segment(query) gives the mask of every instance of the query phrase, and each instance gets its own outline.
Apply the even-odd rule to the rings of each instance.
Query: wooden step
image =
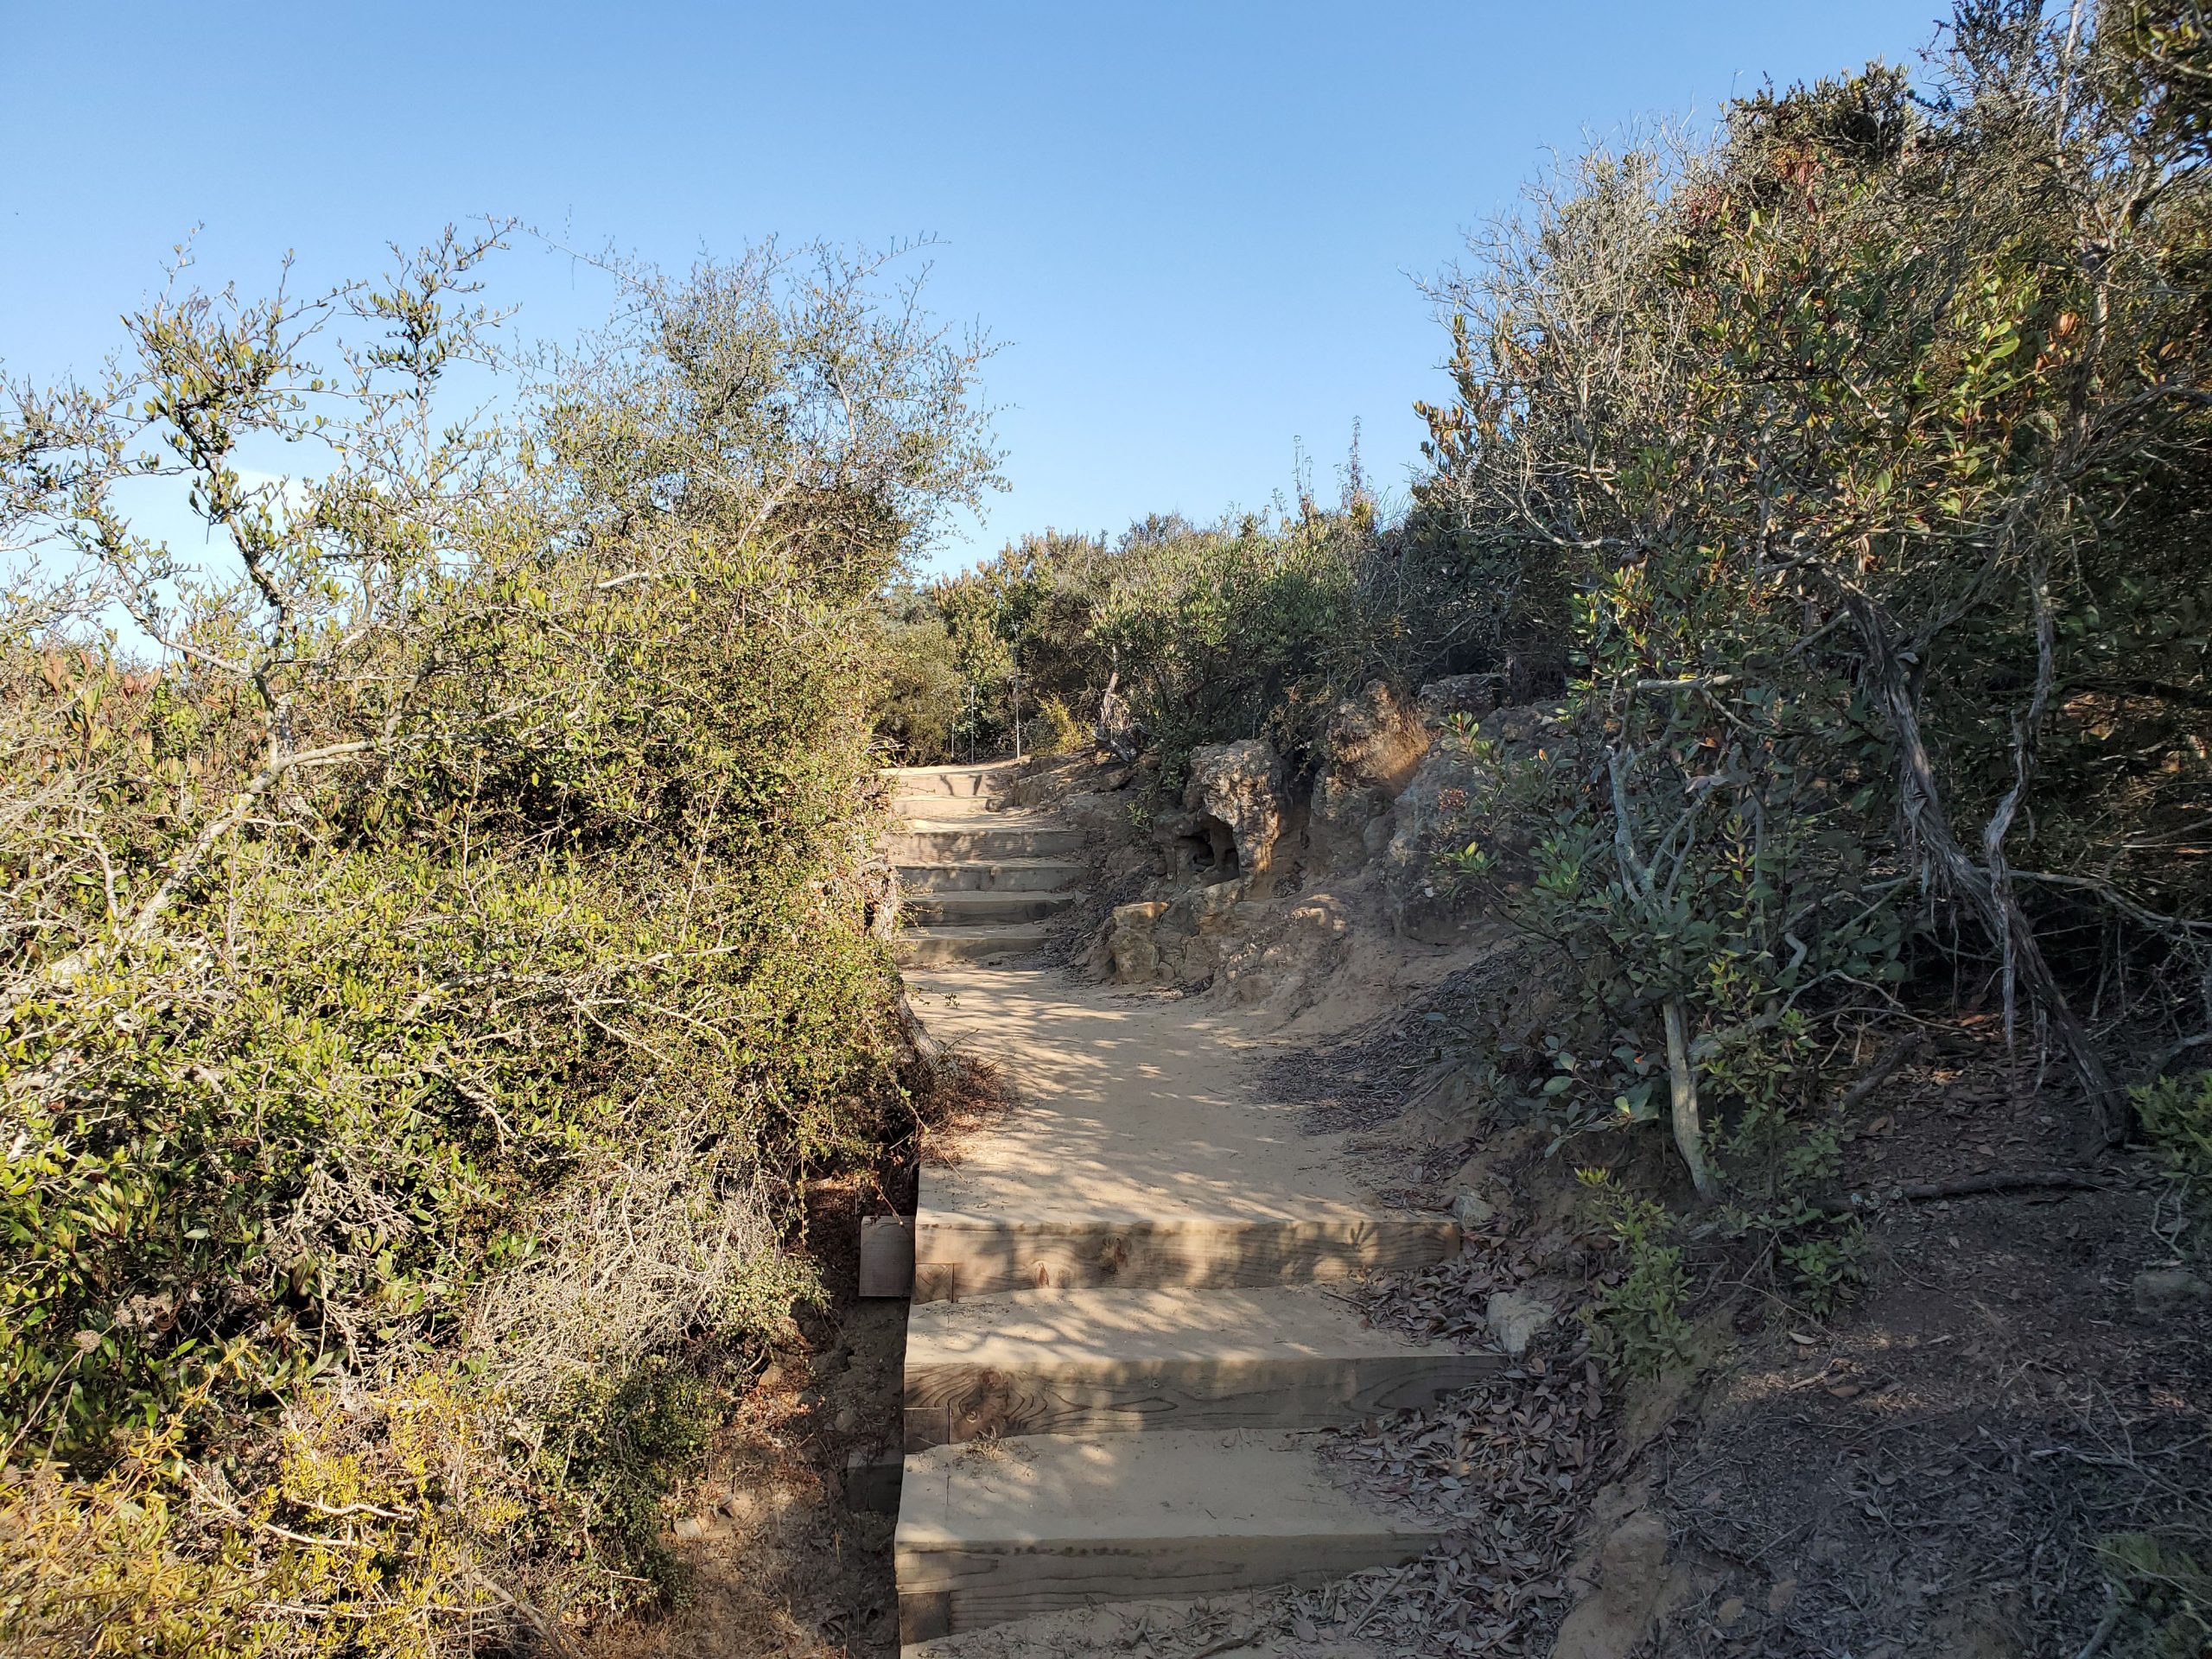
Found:
[[[1364,1271],[1414,1268],[1449,1258],[1459,1250],[1459,1228],[1449,1218],[1319,1207],[1305,1217],[1239,1215],[1024,1218],[961,1213],[932,1207],[925,1199],[917,1217],[914,1301],[956,1300],[1035,1289],[1136,1288],[1252,1288],[1341,1278]]]
[[[880,769],[878,774],[896,795],[982,796],[1003,792],[1020,774],[1020,763],[1003,760],[959,766],[911,768],[895,767]]]
[[[1276,1433],[1165,1432],[1084,1440],[1048,1435],[938,1447],[907,1458],[895,1544],[902,1643],[911,1643],[1096,1600],[1200,1597],[1267,1585],[1315,1582],[1415,1559],[1440,1541],[1440,1531],[1384,1512],[1332,1481],[1309,1438]]]
[[[1025,956],[1036,950],[1053,937],[1053,931],[1046,923],[1033,922],[1001,923],[987,926],[923,926],[902,928],[893,939],[893,957],[901,966],[920,968],[963,963],[981,963],[998,957]]]
[[[993,796],[894,795],[890,804],[893,812],[903,820],[968,822],[999,810]]]
[[[902,915],[915,924],[950,927],[975,927],[1044,919],[1070,907],[1084,895],[1077,892],[1036,892],[957,891],[904,896],[901,906]]]
[[[917,823],[883,836],[883,850],[893,861],[942,864],[971,861],[988,862],[1021,858],[1051,857],[1081,853],[1084,844],[1080,831],[1041,821],[997,823],[986,820],[976,824],[937,822]]]
[[[1316,1428],[1424,1404],[1478,1382],[1508,1363],[1503,1354],[1466,1354],[1366,1327],[1357,1311],[1323,1290],[1281,1288],[1257,1290],[1075,1290],[922,1304],[909,1313],[904,1389],[908,1451],[982,1437],[1253,1428]]]
[[[984,862],[917,863],[900,864],[898,870],[901,891],[911,894],[952,892],[1039,892],[1058,890],[1071,886],[1088,872],[1088,867],[1079,862],[1046,858],[1013,858]]]

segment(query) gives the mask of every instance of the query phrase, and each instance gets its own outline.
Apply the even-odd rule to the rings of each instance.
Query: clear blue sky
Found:
[[[1412,400],[1439,392],[1441,335],[1407,277],[1451,259],[1464,230],[1505,209],[1545,156],[1655,114],[1711,116],[1732,92],[1913,54],[1932,37],[1940,0],[1643,0],[1632,3],[609,3],[155,4],[112,0],[0,0],[0,366],[41,375],[92,365],[117,341],[116,316],[157,283],[166,249],[199,223],[201,276],[262,288],[289,247],[311,279],[377,271],[387,240],[421,241],[449,220],[492,212],[675,265],[767,233],[854,240],[935,235],[933,307],[984,324],[1005,346],[988,374],[1013,488],[939,551],[939,563],[963,563],[1026,528],[1117,529],[1147,510],[1210,517],[1289,486],[1294,440],[1302,438],[1325,493],[1358,417],[1370,473],[1398,487],[1418,452]],[[499,273],[527,333],[563,335],[602,315],[607,291],[560,257],[524,248]]]

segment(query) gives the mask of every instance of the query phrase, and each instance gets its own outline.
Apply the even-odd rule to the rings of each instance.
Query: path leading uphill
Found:
[[[914,1006],[931,1030],[1005,1067],[1021,1097],[1020,1109],[963,1147],[958,1166],[922,1172],[905,1372],[906,1464],[895,1552],[903,1643],[1099,1602],[1186,1597],[1329,1578],[1413,1559],[1435,1541],[1433,1531],[1374,1508],[1332,1479],[1312,1432],[1432,1399],[1477,1381],[1499,1362],[1371,1331],[1322,1284],[1367,1268],[1421,1266],[1458,1249],[1451,1222],[1376,1205],[1357,1185],[1337,1139],[1300,1133],[1294,1108],[1268,1104],[1249,1090],[1252,1041],[1240,1019],[1177,1000],[1076,985],[1065,969],[1030,962],[1084,874],[1078,836],[1040,812],[999,810],[1010,767],[912,769],[890,774],[909,827],[893,842],[912,922],[900,944]]]

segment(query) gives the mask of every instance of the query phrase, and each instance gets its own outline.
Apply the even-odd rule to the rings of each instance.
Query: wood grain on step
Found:
[[[1313,1221],[1197,1217],[1168,1220],[1037,1223],[958,1219],[925,1214],[918,1219],[916,1300],[927,1300],[919,1263],[951,1269],[959,1296],[974,1297],[1019,1290],[1119,1287],[1223,1287],[1294,1284],[1348,1276],[1362,1271],[1419,1268],[1455,1255],[1460,1240],[1456,1223],[1425,1217],[1334,1217]]]
[[[910,1365],[905,1380],[907,1450],[991,1436],[1267,1427],[1307,1428],[1352,1422],[1376,1414],[1430,1403],[1441,1395],[1478,1383],[1504,1364],[1503,1356],[1438,1351],[1401,1355],[1325,1355],[1266,1358],[1192,1358],[1014,1370],[959,1364]]]
[[[1428,1534],[1369,1532],[1302,1536],[1093,1539],[1075,1554],[1033,1545],[970,1546],[896,1553],[903,1640],[914,1642],[927,1634],[956,1634],[1072,1606],[1130,1599],[1181,1599],[1264,1586],[1317,1584],[1373,1567],[1395,1566],[1419,1557],[1435,1541]]]

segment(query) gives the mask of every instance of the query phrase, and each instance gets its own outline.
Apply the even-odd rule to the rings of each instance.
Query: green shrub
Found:
[[[1679,1246],[1667,1243],[1675,1224],[1662,1206],[1623,1190],[1606,1171],[1586,1168],[1576,1172],[1601,1219],[1627,1257],[1626,1270],[1616,1281],[1602,1286],[1592,1300],[1588,1315],[1598,1343],[1624,1369],[1635,1376],[1653,1376],[1689,1357],[1691,1332],[1684,1314],[1691,1294]]]
[[[2161,1077],[2131,1091],[2144,1136],[2169,1172],[2179,1180],[2190,1203],[2202,1213],[2212,1214],[2212,1071],[2189,1078]]]
[[[2146,1532],[2112,1535],[2098,1541],[2097,1550],[2112,1586],[2126,1642],[2121,1650],[2155,1659],[2197,1659],[2212,1646],[2212,1574],[2200,1566],[2196,1557],[2168,1539]]]
[[[1862,1262],[1867,1242],[1862,1227],[1854,1223],[1839,1231],[1800,1230],[1796,1236],[1783,1236],[1778,1243],[1779,1254],[1792,1274],[1797,1300],[1815,1317],[1827,1317],[1859,1289],[1866,1278]],[[1792,1225],[1803,1230],[1806,1223],[1792,1218]]]
[[[1536,193],[1536,213],[1477,242],[1475,261],[1435,287],[1453,326],[1455,400],[1427,411],[1435,467],[1420,496],[1559,626],[1578,742],[1554,794],[1560,899],[1587,912],[1593,952],[1689,1046],[1791,1006],[1816,1019],[1860,1020],[1928,956],[1993,985],[2011,1025],[2032,1014],[2072,1069],[2088,1115],[2110,1135],[2125,1122],[2109,1069],[2075,1005],[2115,979],[2090,937],[2126,957],[2138,1010],[2157,1017],[2202,972],[2207,870],[2183,851],[2206,787],[2207,559],[2189,485],[2212,434],[2193,391],[2212,366],[2212,326],[2196,302],[2212,219],[2195,137],[2158,118],[2190,76],[2160,30],[2113,16],[2075,40],[2037,9],[1963,8],[1947,39],[1940,107],[1916,100],[1905,73],[1888,67],[1738,102],[1714,143],[1586,156]],[[1675,1126],[1701,1191],[1713,1190],[1688,1113]],[[2068,184],[2032,183],[2063,127]],[[2120,243],[2083,250],[2081,222],[2126,224]],[[1647,1014],[1630,1044],[1654,1046]]]
[[[1263,734],[1302,766],[1334,699],[1379,675],[1405,685],[1428,671],[1494,665],[1513,608],[1496,594],[1467,588],[1484,561],[1426,518],[1383,524],[1353,470],[1342,505],[1328,510],[1303,496],[1294,514],[1246,514],[1203,527],[1173,514],[1144,518],[1114,541],[1051,532],[1025,537],[971,570],[921,588],[902,616],[930,614],[945,629],[957,681],[956,747],[1008,752],[1019,710],[1029,747],[1088,741],[1089,722],[1110,685],[1163,761],[1162,786],[1177,787],[1188,751],[1205,743]],[[912,723],[895,685],[878,701],[878,730],[895,740]]]
[[[876,741],[897,764],[916,766],[946,764],[957,760],[969,706],[969,690],[953,652],[951,637],[942,619],[915,600],[892,606],[880,630],[877,656],[878,681],[871,707]]]
[[[677,1477],[696,1464],[709,1446],[723,1399],[701,1376],[657,1355],[622,1376],[584,1377],[569,1385],[547,1412],[543,1459],[549,1485],[579,1495],[584,1527],[601,1534],[613,1547],[606,1552],[664,1592],[681,1592],[683,1584],[677,1560],[662,1541],[662,1503]]]
[[[108,1627],[149,1648],[274,1652],[475,1650],[492,1630],[543,1632],[671,1582],[657,1537],[660,1495],[706,1431],[715,1382],[787,1327],[815,1283],[786,1248],[809,1178],[868,1159],[899,1096],[895,975],[865,924],[861,871],[873,831],[867,685],[878,594],[949,502],[973,497],[990,455],[968,400],[975,354],[874,296],[873,264],[765,249],[677,280],[629,270],[618,322],[536,384],[512,384],[509,427],[451,420],[441,382],[454,364],[493,367],[474,289],[493,242],[448,238],[408,262],[391,287],[254,305],[179,288],[129,322],[132,349],[108,385],[11,392],[0,439],[0,542],[79,549],[86,569],[24,589],[0,613],[0,1206],[14,1268],[0,1284],[0,1612],[10,1651],[73,1652]],[[124,505],[148,479],[173,480],[245,574],[232,582],[134,531]],[[264,486],[238,460],[244,433],[332,462],[315,476]],[[160,654],[138,663],[94,622],[118,605]]]
[[[1041,755],[1063,756],[1087,753],[1093,746],[1093,731],[1072,714],[1066,703],[1057,696],[1047,696],[1040,702],[1039,732],[1033,744],[1033,752]]]

